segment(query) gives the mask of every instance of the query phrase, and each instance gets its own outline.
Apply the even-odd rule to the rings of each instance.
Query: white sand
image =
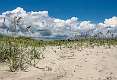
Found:
[[[47,47],[45,51],[44,52],[44,56],[45,58],[41,60],[40,61],[37,66],[39,68],[30,67],[30,70],[27,72],[8,72],[6,67],[3,65],[1,65],[0,76],[0,80],[117,80],[117,47],[113,47],[109,48],[102,47],[86,48],[80,51],[81,50],[75,49],[65,48],[59,49],[59,47]]]

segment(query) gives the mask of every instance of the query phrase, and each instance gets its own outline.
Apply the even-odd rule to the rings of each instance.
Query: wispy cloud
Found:
[[[91,22],[92,21],[80,21],[77,17],[73,17],[69,19],[65,20],[60,19],[51,17],[48,15],[48,11],[44,11],[32,12],[34,11],[28,12],[24,11],[23,8],[22,8],[19,7],[14,10],[5,12],[0,15],[0,33],[3,34],[17,36],[26,36],[31,37],[48,38],[56,38],[58,37],[63,38],[70,37],[76,35],[80,35],[86,32],[90,32],[87,34],[92,35],[94,35],[98,33],[99,32],[106,33],[109,29],[116,37],[117,35],[117,17],[115,16],[109,19],[105,19],[105,21],[101,23],[96,24]]]

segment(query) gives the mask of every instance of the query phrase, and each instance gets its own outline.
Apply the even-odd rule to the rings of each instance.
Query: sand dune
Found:
[[[77,47],[76,49],[71,48],[67,48],[63,47],[61,50],[59,47],[55,47],[49,46],[50,47],[46,47],[46,48],[43,53],[44,53],[44,58],[43,60],[42,58],[36,66],[38,68],[30,67],[28,71],[29,72],[7,72],[8,68],[3,65],[0,66],[0,80],[117,80],[117,47],[105,48],[107,47],[98,47],[90,48],[92,47],[84,48],[81,50],[80,51]]]

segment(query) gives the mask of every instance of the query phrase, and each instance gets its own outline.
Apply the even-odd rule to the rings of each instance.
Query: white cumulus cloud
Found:
[[[82,30],[86,30],[87,31],[92,29],[95,28],[95,24],[93,24],[89,21],[82,21],[79,26],[80,29]]]
[[[105,19],[104,24],[106,24],[108,26],[117,27],[117,17],[113,16],[115,17],[113,17],[109,19]]]
[[[48,14],[48,11],[40,11],[36,12],[32,11],[31,12],[27,12],[22,8],[19,7],[11,11],[7,11],[1,14],[0,17],[0,32],[1,34],[17,36],[26,36],[31,37],[48,38],[61,38],[68,37],[73,35],[82,34],[81,32],[89,32],[89,35],[95,34],[97,32],[101,31],[101,32],[110,30],[114,33],[116,34],[117,32],[117,17],[115,16],[109,19],[105,19],[105,21],[101,23],[95,24],[97,23],[93,23],[90,21],[81,21],[76,17],[72,17],[69,19],[64,20],[57,18],[50,17]]]

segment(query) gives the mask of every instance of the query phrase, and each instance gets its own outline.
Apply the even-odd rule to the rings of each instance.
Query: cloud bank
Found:
[[[90,21],[81,21],[76,17],[71,17],[70,19],[64,20],[56,18],[51,17],[48,15],[48,11],[40,11],[36,12],[30,11],[32,12],[27,12],[21,8],[19,7],[11,11],[7,11],[1,14],[0,17],[0,34],[3,34],[11,36],[25,36],[34,38],[43,39],[64,39],[76,36],[76,35],[81,36],[81,35],[94,36],[98,34],[98,36],[103,34],[104,37],[117,37],[117,17],[115,16],[109,19],[105,19],[105,21],[101,23],[96,23],[98,24],[93,23]]]

